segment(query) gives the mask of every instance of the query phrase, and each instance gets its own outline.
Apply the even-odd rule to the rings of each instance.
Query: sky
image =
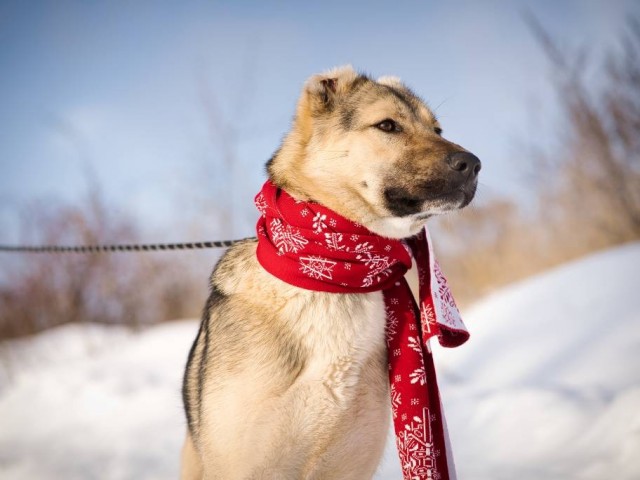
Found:
[[[188,241],[180,223],[204,205],[229,211],[230,225],[205,224],[201,232],[211,239],[252,234],[255,215],[251,200],[265,178],[263,166],[286,133],[301,86],[309,75],[346,63],[374,76],[398,75],[436,110],[446,137],[475,153],[483,162],[479,197],[497,195],[518,196],[523,188],[522,143],[552,148],[557,112],[550,82],[551,69],[523,17],[532,12],[561,46],[571,49],[585,46],[595,56],[615,44],[633,1],[430,1],[302,2],[296,1],[88,2],[84,1],[26,2],[0,0],[0,243],[18,242],[21,208],[32,203],[81,202],[97,183],[115,211],[126,212],[155,237],[149,241]]]

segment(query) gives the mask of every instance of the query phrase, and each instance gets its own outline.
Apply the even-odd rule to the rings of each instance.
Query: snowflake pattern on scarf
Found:
[[[386,322],[385,331],[387,343],[388,346],[393,337],[397,334],[397,329],[399,321],[395,312],[386,309]]]
[[[391,273],[390,267],[391,263],[388,256],[384,256],[373,254],[369,251],[366,251],[361,254],[356,256],[356,259],[360,261],[369,268],[368,274],[364,277],[362,285],[364,287],[368,287],[379,281],[383,277],[388,277]]]
[[[430,422],[429,408],[424,407],[420,416],[414,416],[411,421],[405,424],[404,430],[399,433],[396,440],[401,465],[405,479],[418,480],[424,479],[435,480],[442,477],[436,469],[436,454],[433,443],[431,429],[429,428]]]
[[[256,197],[255,200],[255,204],[262,217],[264,217],[266,213],[267,205],[265,198],[263,193],[259,193]]]
[[[401,393],[397,391],[395,386],[393,383],[390,388],[390,396],[391,400],[392,414],[394,419],[397,418],[397,411],[402,402],[401,399]]]
[[[300,270],[305,274],[313,278],[331,280],[332,278],[332,272],[337,262],[332,261],[318,256],[311,256],[309,257],[300,257]]]
[[[314,216],[313,221],[313,228],[315,233],[319,233],[323,230],[327,228],[325,221],[327,217],[326,214],[322,214],[319,212]]]
[[[273,219],[271,223],[272,240],[278,249],[278,253],[282,255],[286,253],[297,253],[303,249],[308,242],[308,240],[303,237],[300,230],[290,225],[283,225],[282,221],[278,219]]]
[[[443,274],[437,261],[433,260],[433,277],[435,280],[438,287],[437,295],[434,295],[434,303],[439,310],[440,316],[447,325],[449,327],[453,329],[463,329],[465,328],[460,316],[459,311],[452,294],[448,286],[447,281]]]
[[[339,233],[325,233],[325,241],[326,245],[330,250],[339,251],[344,251],[348,249],[346,245],[342,243],[343,241],[343,234]]]
[[[432,305],[425,302],[422,305],[420,310],[421,314],[421,320],[422,328],[427,332],[425,333],[430,333],[436,322],[435,314]]]

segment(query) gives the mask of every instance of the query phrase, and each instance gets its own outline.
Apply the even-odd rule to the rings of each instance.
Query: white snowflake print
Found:
[[[402,402],[401,397],[401,393],[396,391],[395,385],[391,385],[391,403],[393,416],[394,420],[397,416],[397,410],[399,406],[400,406]]]
[[[417,398],[412,398],[410,402],[411,405],[418,405],[419,403],[419,399]]]
[[[308,257],[300,257],[300,270],[305,274],[312,278],[320,280],[320,279],[331,280],[332,278],[332,272],[337,262],[329,260],[325,258],[317,256],[312,256]]]
[[[431,328],[436,324],[435,314],[432,306],[426,302],[421,305],[421,310],[420,312],[421,316],[421,320],[423,328],[427,333],[431,333]]]
[[[419,340],[418,337],[410,337],[412,336],[408,337],[408,345],[410,348],[418,353],[422,353],[421,345]]]
[[[347,245],[342,244],[343,238],[343,234],[339,233],[325,233],[325,237],[326,245],[330,250],[339,251],[344,251],[344,250],[348,251]]]
[[[354,248],[354,253],[359,253],[361,254],[369,252],[373,249],[373,245],[369,244],[369,242],[363,242],[365,243],[357,244]]]
[[[300,212],[300,213],[302,217],[306,217],[310,212],[308,208],[303,208]]]
[[[386,245],[388,246],[385,246],[384,250],[387,252],[391,251],[392,248],[391,245]]]
[[[408,479],[439,479],[440,475],[436,468],[435,462],[436,452],[434,451],[429,418],[429,410],[425,407],[422,412],[422,417],[414,416],[411,422],[404,425],[404,429],[398,433],[396,441],[404,477]],[[406,420],[403,415],[403,421]]]
[[[313,220],[313,228],[315,233],[319,233],[326,228],[325,219],[326,221],[326,215],[318,212],[314,217]]]
[[[410,383],[413,384],[419,383],[423,387],[426,383],[426,372],[424,368],[420,367],[416,369],[409,375],[410,379]]]
[[[395,313],[387,311],[386,327],[385,328],[387,344],[390,344],[392,339],[394,338],[397,333],[398,319]]]
[[[329,223],[330,226],[335,228],[337,225],[337,221],[335,219],[331,219],[330,218]]]
[[[375,281],[379,281],[383,277],[388,277],[391,272],[390,268],[391,264],[388,257],[374,254],[368,251],[356,256],[356,258],[364,263],[370,270],[364,278],[362,286],[367,287],[373,285]]]
[[[350,236],[350,240],[354,242],[358,241],[359,237],[357,234],[353,234]]]
[[[290,225],[284,225],[280,219],[273,219],[270,226],[272,234],[272,239],[274,244],[278,249],[278,255],[282,255],[286,253],[297,253],[302,250],[308,244],[308,240],[303,237],[299,229],[295,228]]]
[[[255,202],[255,204],[260,213],[263,217],[266,216],[267,203],[262,193],[261,193],[256,197]]]

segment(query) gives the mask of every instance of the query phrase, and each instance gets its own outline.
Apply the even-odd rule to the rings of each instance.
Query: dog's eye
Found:
[[[389,119],[386,119],[381,122],[375,125],[377,128],[383,131],[388,133],[397,132],[401,132],[402,130],[400,126],[393,120]]]
[[[443,131],[442,128],[438,127],[435,127],[434,130],[436,134],[441,136]]]

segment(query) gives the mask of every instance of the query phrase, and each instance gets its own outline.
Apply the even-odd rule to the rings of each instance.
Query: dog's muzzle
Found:
[[[447,156],[443,162],[445,166],[438,177],[410,187],[402,186],[390,186],[384,189],[384,196],[387,208],[395,216],[401,217],[418,214],[431,206],[441,210],[449,210],[462,208],[468,205],[472,200],[476,192],[478,174],[481,168],[481,163],[478,157],[468,152],[463,151],[453,153]]]

